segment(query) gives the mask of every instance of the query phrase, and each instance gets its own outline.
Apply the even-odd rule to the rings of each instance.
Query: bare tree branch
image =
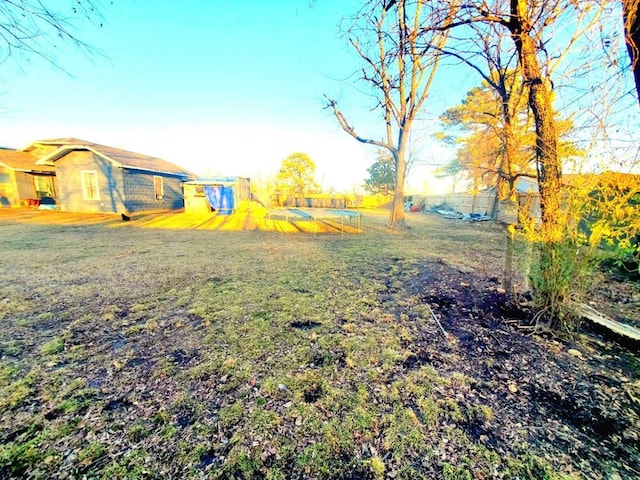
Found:
[[[87,54],[94,54],[98,53],[95,48],[80,38],[76,30],[76,24],[81,23],[89,23],[99,27],[103,21],[99,0],[77,0],[71,3],[67,11],[59,9],[55,10],[46,5],[44,0],[1,0],[0,5],[0,63],[19,54],[41,58],[58,68],[65,71],[55,57],[59,42],[67,42]]]
[[[390,150],[388,144],[384,142],[364,138],[358,135],[353,127],[349,125],[349,124],[341,111],[337,107],[337,102],[330,98],[325,95],[326,101],[326,108],[331,108],[340,125],[343,130],[355,139],[361,143],[366,144],[375,145],[385,149]]]

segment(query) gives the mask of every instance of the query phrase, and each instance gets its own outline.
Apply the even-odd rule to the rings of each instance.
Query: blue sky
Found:
[[[347,191],[361,185],[375,156],[375,148],[358,143],[341,130],[332,114],[323,108],[323,93],[337,99],[349,120],[362,134],[382,138],[382,126],[353,74],[362,64],[339,35],[339,20],[357,11],[358,0],[233,0],[192,0],[186,1],[116,0],[103,3],[103,27],[78,22],[77,35],[101,52],[88,56],[67,44],[58,45],[51,53],[68,74],[35,57],[11,58],[0,65],[0,146],[21,147],[35,139],[71,136],[164,158],[200,174],[245,175],[260,181],[276,173],[282,159],[298,150],[307,153],[317,164],[317,179],[325,186]],[[459,103],[470,88],[478,84],[478,78],[468,71],[440,71],[427,106],[426,121],[415,136],[421,144],[421,157],[429,163],[447,162],[452,154],[433,141],[430,135],[437,127],[437,116],[447,107]],[[440,189],[426,167],[416,168],[409,179],[409,190]],[[68,9],[72,2],[54,0],[48,4]]]
[[[339,35],[338,22],[358,9],[355,0],[332,1],[286,0],[262,2],[247,0],[194,0],[186,2],[136,0],[104,2],[102,27],[78,23],[77,34],[102,53],[88,56],[66,44],[52,50],[56,61],[68,74],[34,57],[10,59],[0,67],[0,146],[22,147],[34,139],[72,136],[165,158],[198,173],[208,172],[265,178],[276,173],[282,159],[298,150],[309,154],[317,165],[319,182],[345,191],[362,184],[376,149],[358,143],[342,131],[329,111],[323,109],[323,93],[339,99],[352,124],[379,138],[382,134],[352,74],[361,64]],[[438,91],[440,110],[454,98],[459,101],[466,88],[448,86]],[[429,159],[445,160],[439,150],[428,149]],[[425,172],[416,171],[414,182],[421,189]]]

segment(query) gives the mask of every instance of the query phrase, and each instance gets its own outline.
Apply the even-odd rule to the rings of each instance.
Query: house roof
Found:
[[[58,139],[42,140],[34,142],[22,150],[29,151],[33,149],[38,145],[50,145],[59,148],[37,160],[38,164],[53,165],[54,162],[70,152],[76,150],[88,150],[108,160],[118,167],[179,176],[187,178],[192,178],[196,176],[184,168],[162,159],[121,149],[74,138],[62,138]]]
[[[55,169],[51,166],[47,165],[40,165],[36,164],[37,158],[30,153],[22,151],[0,148],[0,165],[2,165],[13,170],[24,172],[47,173],[54,173]]]

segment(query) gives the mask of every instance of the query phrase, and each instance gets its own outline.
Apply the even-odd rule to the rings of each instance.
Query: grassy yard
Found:
[[[413,229],[397,234],[384,228],[387,212],[367,211],[361,234],[287,234],[270,231],[207,230],[161,217],[120,223],[107,216],[66,216],[58,212],[0,216],[0,478],[291,478],[566,479],[640,479],[640,364],[633,353],[592,335],[567,340],[535,338],[517,326],[527,316],[497,290],[504,239],[499,228],[488,223],[472,224],[417,213],[408,217]],[[432,309],[447,334],[433,321]]]

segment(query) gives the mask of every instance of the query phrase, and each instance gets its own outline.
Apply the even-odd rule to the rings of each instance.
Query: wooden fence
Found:
[[[495,194],[489,193],[480,193],[476,194],[466,193],[453,193],[442,195],[431,195],[423,196],[413,195],[413,201],[414,205],[423,205],[426,210],[440,206],[447,209],[467,214],[475,213],[491,215],[493,211],[495,199]],[[518,204],[522,210],[528,211],[530,216],[539,219],[540,217],[540,208],[539,195],[536,193],[524,192],[518,192],[516,201],[512,201],[508,200],[499,202],[497,220],[508,223],[517,223]]]

